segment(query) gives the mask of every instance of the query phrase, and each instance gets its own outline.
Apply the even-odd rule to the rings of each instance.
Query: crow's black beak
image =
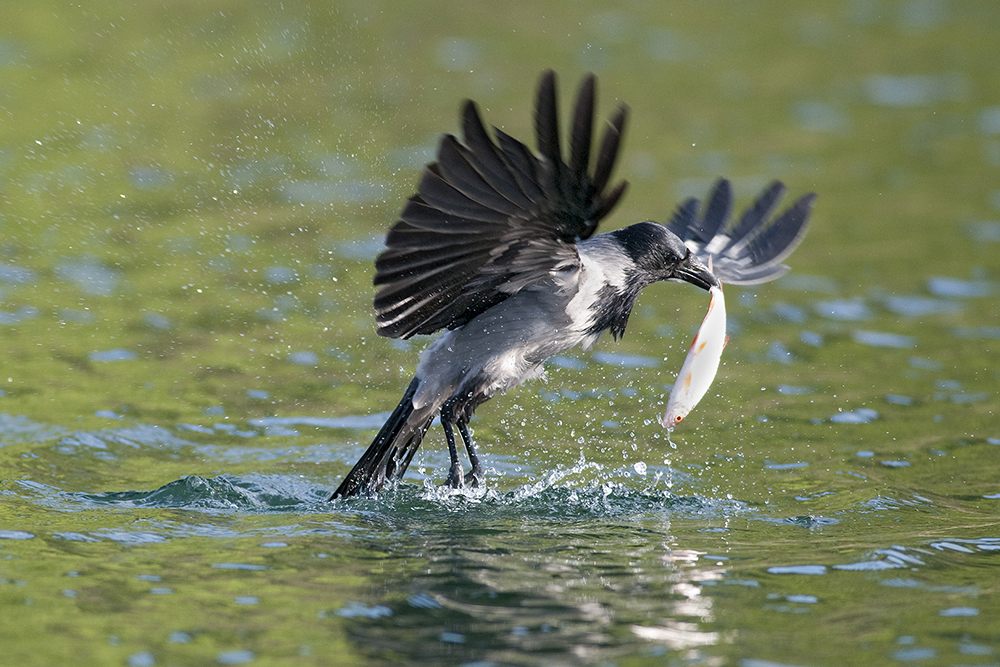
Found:
[[[694,257],[694,255],[689,254],[677,267],[674,272],[674,279],[690,283],[707,291],[714,287],[719,287],[720,283],[718,279],[707,267]]]

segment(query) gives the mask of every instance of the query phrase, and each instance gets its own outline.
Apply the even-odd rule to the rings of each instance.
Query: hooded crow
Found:
[[[801,241],[815,196],[807,193],[774,220],[771,216],[785,189],[780,182],[771,183],[735,224],[730,224],[732,190],[724,178],[715,183],[703,211],[697,199],[683,201],[667,225],[648,221],[594,236],[598,224],[613,209],[625,191],[626,181],[609,186],[626,122],[627,107],[620,106],[606,125],[592,168],[591,157],[596,81],[592,74],[583,79],[576,98],[565,160],[560,147],[555,73],[546,70],[540,78],[535,109],[536,153],[501,130],[486,131],[475,102],[465,101],[461,113],[462,140],[448,134],[441,138],[436,161],[425,167],[418,188],[387,235],[386,248],[376,260],[374,307],[378,334],[398,339],[444,331],[423,353],[404,396],[364,454],[332,495],[331,499],[377,493],[389,479],[401,479],[434,418],[439,415],[451,457],[447,485],[453,488],[482,483],[484,471],[467,425],[475,409],[490,398],[542,374],[545,360],[574,347],[591,348],[606,330],[617,340],[623,333],[640,290],[657,281],[686,282],[706,290],[721,283],[752,284],[772,280],[788,270],[781,262]],[[463,476],[454,430],[463,440],[472,468]]]

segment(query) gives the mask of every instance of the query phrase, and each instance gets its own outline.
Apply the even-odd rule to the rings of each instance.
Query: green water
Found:
[[[986,0],[621,3],[233,3],[7,3],[0,44],[0,662],[19,665],[408,664],[545,665],[999,665],[1000,463],[1000,79],[995,75],[1000,6]],[[455,131],[460,100],[477,99],[489,122],[528,139],[535,79],[546,66],[560,73],[564,101],[584,71],[599,74],[602,116],[623,100],[632,110],[620,172],[633,185],[608,227],[667,217],[680,197],[705,194],[717,175],[732,177],[741,208],[773,177],[786,181],[792,196],[818,192],[812,227],[786,279],[754,289],[726,289],[733,334],[713,389],[669,441],[657,418],[708,298],[693,287],[659,284],[644,291],[624,339],[554,360],[545,379],[484,404],[472,424],[488,467],[486,490],[464,495],[442,492],[448,458],[434,430],[404,484],[376,499],[324,503],[405,389],[425,340],[402,343],[375,336],[371,311],[372,258],[443,131]]]

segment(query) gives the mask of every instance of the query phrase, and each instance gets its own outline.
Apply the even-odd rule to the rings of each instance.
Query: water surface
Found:
[[[992,2],[853,1],[812,3],[528,4],[503,10],[469,4],[171,3],[135,8],[109,4],[14,3],[0,48],[0,286],[0,607],[0,639],[11,664],[152,665],[188,664],[805,665],[992,665],[1000,662],[996,566],[1000,557],[1000,427],[997,419],[1000,337],[1000,98],[994,63],[1000,11]],[[527,139],[534,82],[545,66],[559,71],[565,100],[583,71],[599,74],[602,116],[623,100],[633,109],[620,171],[632,188],[607,228],[668,216],[680,197],[704,195],[717,175],[732,177],[741,208],[772,178],[784,179],[793,195],[819,192],[812,229],[781,281],[753,289],[727,288],[731,338],[715,386],[669,442],[658,415],[709,298],[691,287],[661,284],[644,291],[624,339],[555,358],[546,378],[484,404],[472,424],[488,467],[486,488],[457,494],[440,489],[448,464],[440,432],[433,431],[403,484],[372,500],[325,502],[407,386],[424,340],[390,341],[373,334],[371,262],[442,131],[455,131],[460,100],[476,98],[490,122]]]

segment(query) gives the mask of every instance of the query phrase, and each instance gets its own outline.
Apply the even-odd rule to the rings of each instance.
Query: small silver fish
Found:
[[[723,293],[721,287],[711,287],[711,300],[708,311],[696,335],[669,396],[666,409],[661,421],[662,425],[670,431],[679,424],[698,403],[708,390],[716,375],[723,350],[729,340],[726,334],[726,313]]]

